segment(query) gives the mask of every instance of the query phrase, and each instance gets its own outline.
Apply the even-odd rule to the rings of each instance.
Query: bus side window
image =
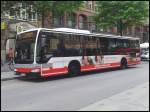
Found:
[[[58,43],[57,44],[57,49],[56,53],[57,51],[57,56],[55,57],[61,57],[65,55],[66,47],[65,49],[64,40],[63,39],[59,39]]]
[[[108,54],[113,54],[115,51],[117,46],[116,45],[116,39],[114,38],[110,39],[108,41]]]
[[[101,51],[104,55],[108,54],[108,39],[107,38],[103,38],[103,37],[98,40],[100,40],[100,44],[101,46],[100,47]]]
[[[95,38],[93,37],[88,37],[86,40],[86,55],[89,56],[94,56],[95,54],[95,50],[97,47],[97,43]]]
[[[79,56],[80,54],[80,39],[78,37],[71,35],[66,35],[70,38],[66,38],[64,39],[65,49],[66,47],[65,55],[66,57],[75,56]]]

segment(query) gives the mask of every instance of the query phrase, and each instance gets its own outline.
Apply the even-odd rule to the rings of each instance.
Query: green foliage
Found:
[[[38,17],[40,16],[42,20],[42,24],[44,27],[44,23],[43,23],[46,16],[49,12],[52,12],[54,14],[59,14],[57,15],[64,14],[64,12],[70,13],[77,10],[81,7],[83,6],[83,1],[1,1],[1,14],[4,14],[4,12],[10,12],[11,10],[11,13],[15,13],[16,10],[20,11],[19,10],[19,8],[14,6],[19,3],[20,3],[24,4],[22,5],[28,10],[26,11],[30,13],[31,10],[29,6],[32,5],[34,10],[38,13]],[[14,7],[13,9],[11,8]]]
[[[12,16],[14,14],[15,16],[15,13],[20,11],[20,9],[21,7],[17,4],[21,3],[23,8],[26,8],[28,12],[30,12],[30,8],[29,5],[33,5],[33,1],[1,1],[1,15],[3,15],[5,13],[11,13]]]
[[[77,10],[81,7],[83,6],[83,1],[67,1],[63,2],[65,1],[60,1],[59,4],[61,4],[56,7],[58,7],[58,11],[63,12],[61,11],[71,12]]]
[[[13,7],[18,3],[22,3],[22,4],[27,6],[28,7],[29,5],[33,5],[34,10],[35,10],[40,13],[44,11],[47,12],[52,11],[56,12],[60,12],[61,13],[65,11],[67,12],[71,12],[77,10],[81,7],[83,6],[83,1],[1,1],[1,11],[10,11],[12,8]]]
[[[43,11],[46,13],[50,11],[55,12],[53,13],[58,13],[71,12],[77,10],[81,7],[82,7],[83,1],[35,1],[34,3],[34,7],[37,11],[37,13],[38,11],[40,15]]]
[[[53,14],[57,14],[59,15],[64,13],[65,12],[71,13],[72,12],[79,9],[79,8],[83,6],[83,1],[34,1],[34,5],[33,5],[35,10],[38,12],[39,16],[43,17],[42,18],[42,26],[44,26],[43,22],[44,20],[45,15],[49,12],[52,12]]]
[[[118,26],[118,29],[122,28],[123,29],[127,27],[127,26],[131,26],[137,24],[141,24],[148,18],[149,14],[148,15],[149,9],[148,1],[97,1],[97,12],[95,16],[93,18],[94,20],[97,24],[97,26],[106,28],[104,27]]]
[[[52,11],[53,7],[53,1],[34,1],[33,6],[35,7],[33,7],[40,15],[44,10],[45,12]]]
[[[2,16],[5,12],[10,12],[8,11],[12,10],[12,5],[13,7],[15,3],[16,5],[17,1],[1,1],[1,12]]]

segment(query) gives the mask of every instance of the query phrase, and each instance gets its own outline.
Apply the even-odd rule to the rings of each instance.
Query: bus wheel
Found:
[[[70,63],[68,68],[69,70],[69,74],[70,76],[74,76],[79,75],[81,71],[80,70],[80,63],[76,61]]]
[[[127,61],[124,57],[121,61],[121,69],[126,69],[127,67]]]

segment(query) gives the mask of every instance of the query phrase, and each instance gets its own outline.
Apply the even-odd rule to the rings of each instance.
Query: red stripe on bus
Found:
[[[25,73],[32,72],[30,71],[34,68],[16,68],[16,71],[19,72]]]
[[[120,62],[115,62],[117,63],[110,63],[112,67],[113,66],[120,66]]]
[[[96,70],[108,68],[111,68],[120,67],[120,63],[116,62],[118,63],[111,63],[103,64],[99,65],[101,64],[97,65],[89,65],[83,66],[81,67],[81,71],[85,71]]]
[[[65,74],[69,73],[67,72],[56,72],[54,73],[50,73],[42,74],[43,77],[51,76],[55,76]]]
[[[120,67],[120,62],[116,62],[116,63],[99,64],[100,65],[89,65],[81,66],[81,71],[88,71],[97,70],[109,68],[115,68]],[[67,74],[68,72],[68,68],[66,67],[62,68],[43,68],[41,76],[55,76],[63,74]],[[32,71],[34,69],[32,68],[16,68],[17,73],[18,72],[27,73]],[[135,60],[137,61],[128,61],[128,65],[132,65],[139,64],[140,62],[140,60]]]
[[[40,75],[44,76],[51,75],[49,76],[53,75],[62,74],[68,73],[68,71],[67,67],[63,68],[52,68],[54,69],[50,68],[48,69],[50,70],[42,70],[42,74]]]
[[[116,62],[118,63],[111,63],[99,65],[91,65],[81,66],[81,71],[87,71],[101,69],[107,68],[111,68],[120,67],[120,63]],[[54,76],[63,74],[67,74],[68,72],[68,68],[67,67],[65,68],[55,68],[53,69],[49,68],[49,70],[42,70],[42,76]]]
[[[130,52],[134,52],[139,53],[140,51],[140,49],[138,48],[120,48],[116,49],[117,50],[113,53],[118,54],[126,54]]]
[[[128,65],[132,65],[139,64],[142,62],[138,60],[139,61],[128,61]]]
[[[84,65],[86,66],[81,66],[81,70],[86,69],[96,68],[95,67],[95,65]]]

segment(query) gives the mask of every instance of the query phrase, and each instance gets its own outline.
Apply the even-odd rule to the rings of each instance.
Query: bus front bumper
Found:
[[[14,73],[15,71],[15,75],[27,76],[32,77],[40,77],[41,76],[40,71],[40,69],[38,68],[33,68],[35,69],[31,68],[15,68]]]

